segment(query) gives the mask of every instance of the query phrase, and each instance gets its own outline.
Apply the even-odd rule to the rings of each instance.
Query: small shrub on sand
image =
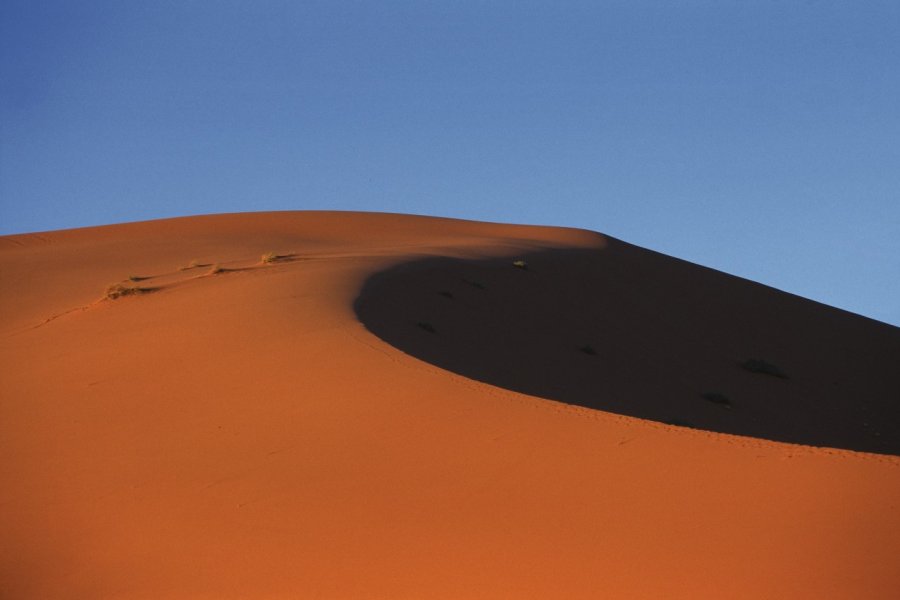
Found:
[[[262,263],[267,264],[273,263],[277,261],[280,257],[274,252],[269,252],[262,255],[261,260]]]
[[[217,264],[213,264],[215,265],[212,265],[208,273],[206,274],[211,275],[216,275],[224,272],[225,270],[224,268]]]
[[[730,400],[723,394],[716,392],[705,392],[700,395],[705,399],[710,402],[721,406],[728,409],[731,409],[732,405]]]
[[[107,289],[105,295],[107,299],[115,300],[124,296],[135,295],[145,292],[146,290],[137,286],[120,283],[110,285]]]
[[[514,267],[524,270],[528,270],[528,265],[526,261],[522,260],[517,260],[512,263]]]
[[[787,375],[778,367],[762,359],[749,359],[739,364],[742,368],[750,372],[754,373],[767,375],[779,378],[786,379]]]

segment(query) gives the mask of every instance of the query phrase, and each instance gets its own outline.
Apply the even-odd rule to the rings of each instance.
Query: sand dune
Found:
[[[193,217],[0,238],[0,365],[0,498],[0,597],[5,598],[894,598],[900,585],[900,431],[898,424],[898,329],[581,230],[516,226],[383,214],[296,212]],[[115,300],[106,296],[110,284],[129,292]]]

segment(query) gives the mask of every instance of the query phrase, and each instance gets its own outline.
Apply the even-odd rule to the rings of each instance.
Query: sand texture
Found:
[[[383,214],[324,212],[285,212],[206,216],[0,237],[0,599],[241,599],[722,598],[895,599],[900,582],[900,329],[586,231]]]

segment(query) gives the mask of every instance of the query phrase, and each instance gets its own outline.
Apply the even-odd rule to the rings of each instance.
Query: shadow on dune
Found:
[[[375,335],[413,357],[469,378],[522,393],[599,410],[701,429],[794,443],[900,455],[900,329],[741,279],[611,239],[603,250],[548,250],[518,257],[524,264],[513,265],[514,259],[483,260],[430,259],[404,264],[369,278],[354,306],[359,319]]]

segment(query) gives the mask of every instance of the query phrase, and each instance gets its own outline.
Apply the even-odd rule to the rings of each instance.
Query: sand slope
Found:
[[[496,269],[521,256],[547,256],[546,252],[615,252],[607,280],[611,291],[634,285],[634,272],[671,286],[671,272],[701,272],[660,256],[644,261],[643,251],[590,232],[375,214],[300,212],[196,217],[0,238],[0,490],[0,597],[5,598],[759,598],[892,598],[900,585],[900,459],[890,454],[896,430],[853,429],[854,440],[878,431],[887,440],[876,454],[797,445],[680,427],[554,402],[475,380],[438,366],[460,358],[443,351],[421,360],[379,338],[358,320],[358,296],[374,274],[421,259],[449,257]],[[792,377],[784,383],[734,369],[712,386],[715,390],[745,375],[752,385],[812,386],[830,369],[788,352],[771,358]],[[836,336],[892,351],[897,329],[837,311],[825,311]],[[432,340],[447,335],[461,291],[450,301],[395,326]],[[712,284],[716,295],[739,304],[748,292],[743,282],[704,270],[688,293]],[[670,347],[673,337],[662,328],[616,320],[617,332],[631,327],[650,343]],[[104,301],[105,288],[130,276],[148,292]],[[613,360],[599,339],[570,342],[595,345],[595,356],[571,349],[573,359]],[[734,415],[745,406],[741,389],[728,390]],[[542,349],[557,342],[552,329],[533,339]],[[677,364],[707,364],[709,355],[679,356]],[[777,314],[757,320],[776,330],[786,325]],[[890,401],[868,401],[891,420]],[[180,270],[193,261],[226,269],[212,276],[208,265]],[[271,250],[283,258],[263,265],[259,256]],[[510,275],[540,276],[539,258],[531,270]],[[791,299],[791,315],[801,315],[803,302]],[[816,413],[818,421],[842,431],[827,415]],[[864,385],[847,370],[842,384]],[[756,346],[734,356],[778,350]],[[435,333],[416,326],[427,318]]]

